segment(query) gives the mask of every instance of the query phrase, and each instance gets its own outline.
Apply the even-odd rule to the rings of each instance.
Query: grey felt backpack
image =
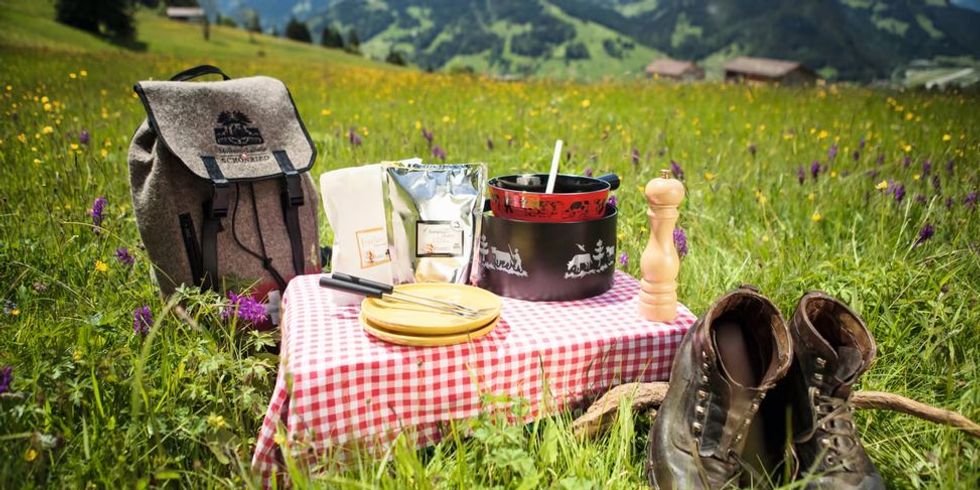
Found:
[[[273,291],[282,291],[292,276],[320,271],[316,208],[319,200],[308,172],[316,158],[316,149],[283,82],[263,76],[231,79],[215,66],[202,65],[175,75],[170,81],[141,81],[134,86],[148,116],[133,136],[128,157],[133,201],[138,228],[162,292],[169,295],[177,285],[186,284],[217,290],[252,288],[253,294],[260,300]],[[221,75],[224,81],[196,82],[186,81],[207,74]]]

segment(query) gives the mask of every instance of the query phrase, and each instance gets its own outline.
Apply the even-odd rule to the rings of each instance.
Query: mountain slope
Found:
[[[913,60],[950,57],[980,58],[980,12],[938,0],[798,0],[792,3],[761,0],[297,0],[278,3],[271,0],[224,0],[219,4],[227,16],[251,7],[265,16],[266,25],[279,25],[292,16],[305,20],[316,37],[327,24],[346,32],[355,29],[367,54],[380,58],[393,48],[406,54],[412,62],[424,68],[445,69],[466,65],[485,72],[587,77],[638,74],[649,59],[665,54],[678,58],[706,61],[709,68],[733,53],[799,60],[833,78],[861,80],[888,78]]]

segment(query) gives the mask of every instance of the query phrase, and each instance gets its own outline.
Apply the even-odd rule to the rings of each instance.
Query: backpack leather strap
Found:
[[[276,149],[273,154],[283,173],[283,177],[281,197],[285,224],[291,247],[293,265],[296,275],[304,274],[304,256],[302,236],[299,217],[299,207],[304,205],[304,193],[302,188],[301,177],[291,162],[285,151]]]
[[[219,269],[217,247],[217,235],[221,228],[221,220],[228,215],[230,186],[228,181],[223,175],[214,157],[210,156],[200,156],[212,181],[213,189],[212,198],[204,203],[204,218],[202,226],[201,247],[202,266],[203,276],[200,287],[217,291],[217,281],[219,277]]]

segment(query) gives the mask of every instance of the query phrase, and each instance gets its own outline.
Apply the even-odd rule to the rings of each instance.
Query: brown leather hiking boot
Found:
[[[775,403],[781,398],[790,404],[794,448],[804,477],[813,479],[806,488],[815,489],[884,489],[882,479],[862,446],[852,416],[852,408],[849,402],[852,386],[872,362],[876,349],[874,340],[863,321],[843,303],[821,292],[811,292],[802,297],[790,322],[794,348],[794,360],[790,370],[768,402]]]
[[[687,333],[681,342],[673,363],[668,391],[651,427],[647,450],[647,471],[650,484],[655,488],[719,488],[737,484],[748,466],[741,456],[751,420],[765,394],[788,370],[792,356],[789,332],[777,308],[753,288],[744,286],[721,297]]]

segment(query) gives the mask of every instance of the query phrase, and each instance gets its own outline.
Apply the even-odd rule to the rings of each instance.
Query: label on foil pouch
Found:
[[[388,246],[386,230],[383,227],[374,228],[356,231],[358,251],[360,262],[360,267],[363,269],[390,262],[391,260]]]
[[[416,257],[453,257],[463,255],[465,238],[463,228],[459,221],[433,221],[417,220],[416,225]]]

